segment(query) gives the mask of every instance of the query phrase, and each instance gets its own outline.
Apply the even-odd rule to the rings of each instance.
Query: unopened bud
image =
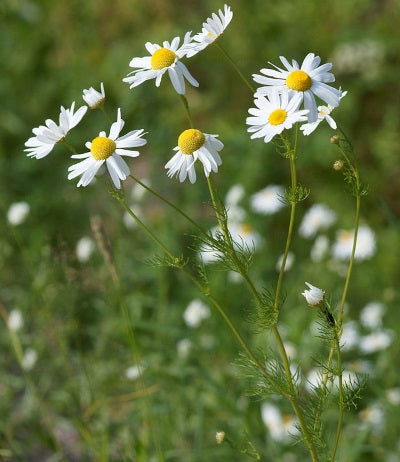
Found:
[[[336,135],[334,135],[330,137],[330,143],[333,144],[339,144],[340,140],[340,136]]]
[[[336,160],[333,165],[333,169],[337,171],[339,171],[343,168],[344,162],[341,160]]]
[[[304,283],[309,287],[309,289],[304,291],[302,294],[306,299],[307,302],[309,306],[314,307],[318,306],[322,306],[325,296],[325,291],[322,290],[314,286],[307,282]]]
[[[220,431],[216,433],[216,440],[217,444],[222,444],[224,440],[226,435],[224,431]]]

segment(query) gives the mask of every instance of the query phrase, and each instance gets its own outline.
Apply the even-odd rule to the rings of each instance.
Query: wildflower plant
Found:
[[[342,166],[341,171],[356,201],[354,228],[344,251],[335,245],[332,252],[340,259],[347,258],[348,262],[344,286],[339,301],[330,299],[339,292],[337,287],[319,288],[307,282],[308,289],[303,292],[306,302],[298,306],[287,306],[284,293],[285,273],[292,258],[291,248],[299,203],[308,197],[310,190],[299,182],[296,162],[305,150],[308,138],[325,118],[332,130],[338,127],[329,114],[346,93],[331,86],[335,80],[331,63],[321,64],[321,58],[310,51],[299,66],[298,61],[279,57],[285,69],[273,65],[253,75],[254,82],[262,86],[255,88],[221,46],[219,40],[227,33],[234,13],[227,4],[204,22],[201,32],[194,35],[186,33],[182,43],[179,36],[160,45],[148,41],[145,45],[149,56],[132,58],[128,66],[134,69],[123,81],[129,84],[131,89],[153,78],[157,88],[166,72],[183,105],[189,127],[177,127],[178,141],[165,140],[165,156],[173,149],[176,153],[165,165],[168,177],[184,182],[187,177],[192,185],[200,175],[200,181],[194,186],[186,183],[183,187],[207,188],[215,222],[211,231],[154,189],[131,174],[132,159],[140,155],[136,148],[144,146],[151,137],[143,128],[131,130],[123,134],[124,123],[120,108],[112,109],[118,116],[108,129],[111,120],[106,109],[106,93],[102,82],[100,92],[91,88],[83,91],[83,99],[91,109],[101,109],[106,117],[106,128],[85,144],[88,151],[65,144],[66,149],[71,151],[71,159],[80,159],[68,167],[68,180],[80,177],[77,186],[88,186],[96,177],[100,180],[93,187],[104,187],[159,249],[160,253],[147,261],[153,265],[176,268],[184,274],[188,282],[198,289],[200,299],[185,310],[184,319],[189,328],[197,327],[209,316],[209,306],[221,316],[243,350],[238,363],[251,383],[251,391],[266,400],[275,395],[285,398],[290,417],[286,418],[269,402],[262,405],[262,418],[276,441],[283,442],[290,438],[303,443],[311,461],[334,461],[340,444],[346,408],[357,403],[363,383],[358,377],[348,383],[344,382],[341,346],[345,305],[355,259],[368,258],[369,253],[357,247],[361,198],[367,192],[361,182],[353,146],[343,130],[339,127],[331,148],[337,147],[340,151]],[[278,267],[277,280],[262,281],[250,272],[255,252],[263,252],[258,233],[243,221],[233,218],[241,215],[228,212],[233,203],[225,205],[217,185],[219,175],[224,175],[222,161],[229,153],[225,146],[230,142],[222,135],[205,133],[209,129],[193,121],[190,102],[186,97],[185,80],[195,87],[202,88],[181,60],[211,49],[214,44],[251,92],[249,116],[243,115],[243,126],[247,125],[252,142],[275,146],[278,155],[275,162],[289,162],[290,178],[288,188],[272,185],[251,198],[254,212],[264,215],[273,214],[287,206],[289,217],[286,241]],[[304,388],[301,384],[300,376],[287,351],[280,326],[280,315],[283,310],[308,310],[307,304],[312,307],[319,324],[319,337],[328,349],[327,357],[318,359],[315,386]],[[237,274],[247,289],[249,318],[258,331],[268,331],[275,342],[277,353],[271,350],[254,350],[234,321],[227,306],[214,293],[209,275],[214,266],[206,267],[199,255],[193,255],[193,249],[211,252],[221,268]],[[123,183],[128,178],[149,192],[169,210],[171,221],[174,213],[184,218],[192,228],[194,239],[187,254],[177,256],[158,234],[146,224],[146,216],[138,213],[128,204]],[[45,125],[33,130],[34,136],[26,142],[28,156],[38,159],[45,157],[81,120],[88,110],[84,105],[75,112],[73,102],[70,109],[61,108],[59,125],[48,119]],[[324,431],[324,410],[335,380],[339,391],[336,430],[333,437]],[[320,228],[327,229],[337,217],[324,209],[329,216],[323,220],[319,213],[311,231],[300,226],[300,234],[306,237],[313,236]],[[260,459],[259,450],[248,440],[244,443],[230,442],[231,447],[256,459]],[[217,432],[217,444],[232,441],[226,431]],[[123,315],[134,339],[129,315],[122,304]],[[107,167],[111,180],[100,175],[103,164]],[[113,268],[113,279],[118,288],[121,281]],[[317,98],[329,105],[317,108]],[[134,375],[140,378],[142,372],[140,366]],[[265,59],[273,59],[265,48]],[[102,240],[99,229],[94,233]],[[112,257],[108,256],[108,260],[113,267]],[[299,297],[301,288],[295,287]],[[108,247],[103,245],[105,256]],[[238,208],[236,199],[232,205]]]

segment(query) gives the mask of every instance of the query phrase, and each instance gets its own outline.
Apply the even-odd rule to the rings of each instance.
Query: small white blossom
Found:
[[[261,413],[262,419],[268,430],[272,439],[278,442],[286,443],[290,441],[290,436],[297,435],[299,431],[296,425],[297,421],[293,416],[289,415],[282,415],[278,407],[268,403],[263,403],[261,407]]]
[[[373,231],[368,226],[364,225],[359,227],[355,255],[355,260],[361,261],[372,257],[375,253],[376,248],[375,235]],[[336,241],[331,250],[333,258],[340,260],[349,260],[351,256],[354,236],[354,230],[349,231],[343,230],[338,231]]]
[[[35,350],[31,348],[27,348],[27,349],[24,354],[22,360],[22,368],[27,371],[28,371],[32,370],[36,363],[38,358],[38,354]]]
[[[336,213],[324,205],[322,204],[315,204],[309,209],[303,217],[302,221],[299,228],[299,233],[302,237],[307,238],[312,238],[320,230],[325,230],[331,226],[336,220]]]
[[[385,421],[385,416],[384,412],[382,408],[379,404],[372,404],[372,405],[362,410],[359,414],[361,421],[366,425],[370,427],[375,434],[381,433],[384,427]]]
[[[203,320],[207,319],[210,315],[210,311],[208,306],[203,302],[199,299],[193,299],[189,304],[183,314],[183,318],[188,327],[195,328],[199,327]]]
[[[310,256],[312,261],[315,262],[319,262],[324,258],[327,253],[329,249],[329,241],[328,237],[324,235],[319,235],[315,240],[310,252]]]
[[[224,431],[220,431],[216,433],[216,440],[217,444],[222,444],[222,443],[224,440],[226,435]]]
[[[24,320],[21,311],[17,309],[12,309],[8,316],[8,327],[11,331],[15,332],[20,331],[24,324]]]
[[[284,194],[284,190],[283,186],[277,185],[270,185],[257,192],[250,197],[250,205],[253,211],[260,214],[267,215],[271,215],[277,212],[286,206],[282,199]]]
[[[83,94],[82,98],[92,110],[97,108],[104,102],[105,98],[105,94],[104,87],[103,83],[101,83],[101,88],[100,92],[99,92],[92,87],[83,90]]]
[[[93,241],[90,237],[86,236],[84,236],[77,242],[76,249],[76,254],[79,261],[83,263],[88,261],[95,248],[95,245]]]
[[[386,329],[384,330],[378,330],[366,336],[361,337],[359,345],[360,351],[365,354],[369,354],[386,349],[390,346],[393,340],[394,336],[394,331]]]
[[[358,345],[360,338],[358,328],[358,324],[354,321],[349,321],[343,325],[342,331],[342,335],[340,341],[342,347],[342,351],[346,351],[350,350],[354,348]]]
[[[312,306],[312,307],[321,305],[325,297],[325,292],[322,290],[314,286],[307,282],[304,283],[309,287],[309,290],[305,290],[302,294],[306,299],[308,305]]]
[[[389,403],[395,406],[396,406],[400,405],[400,388],[398,387],[396,388],[392,388],[387,390],[386,392],[386,396]]]
[[[385,310],[385,306],[381,303],[377,302],[369,302],[363,309],[360,314],[360,320],[362,325],[372,330],[382,327],[382,318],[384,314]]]
[[[140,377],[142,373],[144,368],[143,365],[139,366],[140,365],[135,365],[128,367],[125,371],[125,377],[129,380],[135,380]]]
[[[10,224],[14,226],[17,226],[25,222],[26,219],[29,214],[30,208],[29,203],[22,201],[11,204],[7,212],[7,219]]]
[[[239,184],[234,184],[228,191],[226,195],[226,198],[225,203],[227,207],[234,206],[236,206],[243,198],[245,194],[245,191],[243,185]]]
[[[176,345],[177,351],[178,356],[183,359],[187,357],[189,355],[191,348],[192,350],[193,345],[191,340],[187,338],[182,338],[184,339],[179,340]]]
[[[287,271],[291,269],[295,260],[295,257],[293,253],[289,251],[287,255],[287,257],[284,271],[286,272]],[[284,254],[282,254],[278,259],[275,268],[278,273],[279,271],[280,273],[283,260]]]

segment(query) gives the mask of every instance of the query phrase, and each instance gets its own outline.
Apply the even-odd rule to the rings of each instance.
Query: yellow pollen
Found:
[[[208,31],[207,36],[212,37],[214,37],[214,34],[210,32],[209,33]]]
[[[155,51],[152,56],[151,61],[151,66],[153,70],[160,70],[172,65],[177,57],[177,55],[172,51],[166,48],[160,48]]]
[[[287,112],[283,109],[276,109],[270,114],[268,118],[268,122],[272,125],[279,125],[283,123],[286,120],[287,116]]]
[[[246,235],[250,234],[252,231],[252,227],[248,224],[242,224],[240,227],[241,234],[242,233]]]
[[[105,137],[97,137],[92,140],[92,144],[90,149],[92,156],[95,160],[104,160],[111,156],[114,152],[116,148],[116,143],[109,138]]]
[[[309,75],[305,72],[301,70],[296,70],[291,72],[286,79],[286,86],[290,89],[303,92],[311,88],[312,84],[312,80]]]
[[[342,241],[346,241],[352,238],[353,234],[351,231],[341,231],[339,235],[339,240]]]
[[[203,133],[196,129],[190,129],[183,131],[180,135],[178,139],[178,146],[180,150],[183,154],[190,155],[204,145],[205,141],[205,137]]]

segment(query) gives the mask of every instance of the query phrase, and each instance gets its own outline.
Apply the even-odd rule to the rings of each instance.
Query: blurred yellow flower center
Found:
[[[286,79],[286,86],[290,89],[298,91],[305,91],[312,87],[312,80],[308,74],[301,70],[296,70],[291,72]]]
[[[180,135],[178,139],[178,146],[180,150],[183,154],[190,155],[204,145],[205,141],[205,137],[203,133],[196,129],[190,129],[183,131]]]
[[[116,143],[109,138],[105,137],[97,137],[92,140],[92,144],[90,149],[92,156],[95,160],[104,160],[112,155],[116,148]]]
[[[287,112],[283,109],[276,109],[276,110],[272,112],[269,116],[268,121],[271,125],[279,125],[283,123],[286,120],[287,116]]]
[[[209,33],[208,31],[207,36],[212,37],[214,37],[214,34],[210,32]]]
[[[248,224],[242,224],[240,227],[240,232],[245,235],[248,235],[252,233],[252,227]]]
[[[342,241],[347,241],[353,238],[353,233],[350,231],[341,231],[339,235],[339,240]]]
[[[164,68],[172,65],[177,57],[177,55],[172,51],[166,48],[160,48],[155,51],[152,56],[151,61],[151,66],[153,70],[160,70]]]

